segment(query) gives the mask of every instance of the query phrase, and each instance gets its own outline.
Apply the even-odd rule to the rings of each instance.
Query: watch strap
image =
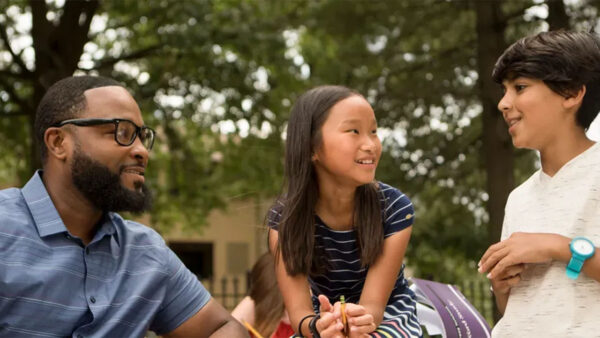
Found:
[[[566,276],[572,279],[577,279],[582,269],[585,260],[586,259],[581,257],[581,256],[574,252],[572,252],[572,256],[566,268]]]

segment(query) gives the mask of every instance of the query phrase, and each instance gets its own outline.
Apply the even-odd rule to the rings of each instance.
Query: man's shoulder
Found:
[[[6,189],[0,190],[0,219],[4,220],[8,217],[10,219],[14,221],[23,221],[25,216],[26,220],[30,214],[27,204],[20,189],[16,188],[10,188]]]
[[[12,187],[14,188],[9,188],[0,190],[0,207],[2,207],[6,204],[18,202],[23,199],[22,198],[21,189]]]

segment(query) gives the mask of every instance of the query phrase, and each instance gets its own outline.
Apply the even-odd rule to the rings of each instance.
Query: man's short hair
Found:
[[[35,138],[40,148],[42,163],[45,163],[47,156],[47,149],[44,140],[44,133],[48,128],[57,123],[67,119],[77,118],[86,109],[86,102],[84,92],[89,89],[110,86],[115,86],[124,87],[121,83],[109,78],[96,76],[77,76],[75,77],[67,77],[53,84],[47,91],[43,97],[37,109],[34,125]]]
[[[554,92],[564,97],[569,97],[575,94],[585,84],[586,92],[581,106],[576,115],[576,123],[586,130],[600,111],[600,40],[594,34],[585,32],[570,32],[561,30],[541,33],[520,39],[504,51],[497,61],[492,74],[494,81],[501,83],[505,80],[512,80],[518,77],[523,77],[541,80]]]

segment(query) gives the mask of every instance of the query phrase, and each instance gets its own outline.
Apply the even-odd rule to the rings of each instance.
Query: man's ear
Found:
[[[44,136],[44,142],[47,148],[48,156],[54,157],[60,161],[65,161],[68,154],[69,146],[67,139],[66,140],[67,135],[63,129],[55,127],[50,127],[45,131]]]
[[[566,109],[580,108],[578,107],[581,106],[584,96],[586,92],[586,86],[582,84],[581,88],[574,92],[568,97],[567,96],[563,102],[563,107]]]

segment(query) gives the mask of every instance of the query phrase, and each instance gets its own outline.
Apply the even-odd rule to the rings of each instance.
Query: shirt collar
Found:
[[[32,177],[22,189],[22,194],[31,213],[40,237],[43,237],[63,232],[68,232],[47,191],[41,178],[43,174],[43,170],[37,170]]]

